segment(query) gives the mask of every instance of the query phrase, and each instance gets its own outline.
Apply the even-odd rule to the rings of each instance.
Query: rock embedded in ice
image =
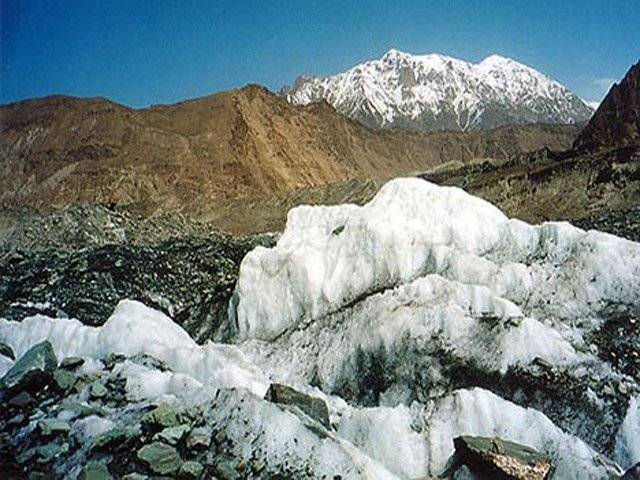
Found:
[[[297,407],[312,418],[318,421],[327,428],[330,428],[329,413],[326,403],[322,399],[313,397],[297,391],[289,386],[275,383],[271,383],[264,399],[274,403],[293,406]]]
[[[429,445],[430,463],[429,469],[432,474],[441,474],[446,468],[447,461],[454,452],[454,439],[460,435],[487,437],[497,437],[515,443],[529,446],[539,452],[548,456],[555,465],[554,478],[563,479],[581,478],[588,479],[613,478],[618,474],[617,468],[608,462],[588,445],[577,437],[564,432],[539,411],[521,407],[503,399],[488,391],[478,388],[460,390],[438,401],[429,418],[425,420],[427,441]]]
[[[246,359],[236,346],[210,343],[200,346],[183,329],[164,314],[135,301],[123,300],[118,305],[111,316],[102,327],[84,326],[80,321],[71,319],[55,319],[40,315],[29,317],[20,322],[16,322],[0,319],[0,338],[6,338],[18,355],[22,354],[36,343],[46,340],[51,342],[58,357],[78,356],[95,361],[103,358],[112,351],[132,356],[143,353],[157,358],[175,373],[187,375],[181,382],[166,383],[170,376],[163,375],[158,371],[154,372],[155,383],[141,378],[129,377],[128,382],[136,383],[147,393],[151,391],[168,393],[184,385],[184,381],[197,382],[205,386],[246,388],[263,397],[269,383],[262,371]]]
[[[84,364],[85,360],[83,358],[77,357],[65,357],[60,364],[60,368],[70,370],[74,370]]]
[[[15,360],[15,355],[11,346],[3,342],[0,342],[0,355],[8,358],[12,360]]]
[[[517,480],[544,480],[549,477],[553,467],[551,460],[547,456],[543,455],[528,447],[496,438],[461,436],[454,439],[455,453],[455,460],[467,465],[475,474],[482,474],[490,478],[507,478]]]

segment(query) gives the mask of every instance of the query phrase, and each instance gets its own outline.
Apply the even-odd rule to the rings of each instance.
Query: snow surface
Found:
[[[358,65],[343,73],[328,77],[300,77],[291,89],[285,90],[288,101],[297,104],[306,104],[324,99],[342,113],[357,119],[368,119],[382,127],[398,121],[428,118],[436,127],[440,116],[452,116],[457,127],[463,130],[482,126],[484,121],[496,121],[484,117],[498,113],[510,117],[510,122],[531,123],[537,122],[574,123],[587,120],[593,112],[593,108],[560,84],[532,68],[505,57],[493,55],[476,64],[439,54],[413,55],[392,49],[381,58]],[[448,123],[444,123],[445,128],[454,128]]]
[[[460,390],[440,401],[435,411],[427,420],[427,436],[430,452],[432,456],[430,467],[431,472],[442,472],[445,468],[445,461],[453,452],[453,438],[463,434],[480,436],[497,437],[525,445],[547,454],[554,460],[556,468],[553,478],[570,479],[594,479],[610,478],[615,469],[597,461],[597,455],[588,445],[576,438],[561,431],[548,418],[538,411],[517,406],[485,390],[476,388],[468,390]]]
[[[217,424],[222,425],[238,450],[235,455],[248,457],[252,452],[260,452],[269,463],[310,466],[317,475],[341,474],[345,478],[391,479],[396,478],[416,478],[440,473],[452,453],[454,436],[460,434],[498,435],[554,454],[561,473],[557,478],[601,478],[607,468],[593,461],[597,454],[580,440],[563,432],[541,413],[519,407],[481,389],[460,390],[444,398],[427,410],[419,405],[366,408],[351,407],[339,398],[323,396],[333,411],[336,429],[317,433],[322,427],[305,416],[298,416],[262,399],[263,389],[258,387],[264,377],[258,367],[248,362],[235,347],[211,344],[201,347],[190,340],[184,331],[162,314],[133,301],[123,301],[103,327],[87,327],[74,320],[48,318],[40,315],[17,323],[0,319],[0,339],[10,344],[20,356],[32,345],[46,339],[51,341],[58,358],[73,355],[96,359],[108,352],[122,352],[129,355],[144,353],[156,356],[174,370],[164,372],[128,361],[117,365],[115,373],[127,378],[127,394],[131,400],[167,401],[187,405],[196,400],[204,404],[215,402],[212,413]],[[114,426],[112,420],[90,417],[73,425],[88,439]]]
[[[626,416],[620,428],[616,444],[616,460],[623,468],[627,469],[639,462],[640,462],[640,396],[634,398],[630,401]]]
[[[46,339],[51,342],[58,359],[70,356],[88,357],[97,360],[112,352],[133,355],[147,353],[166,363],[174,372],[187,374],[201,383],[245,388],[259,395],[264,395],[269,383],[260,370],[245,359],[241,353],[233,346],[209,343],[203,346],[197,345],[182,328],[161,312],[149,308],[138,302],[125,300],[118,304],[112,315],[102,327],[89,327],[74,319],[54,319],[41,315],[29,317],[18,323],[0,319],[0,338],[6,338],[13,348],[17,359],[32,346]]]
[[[634,304],[640,293],[640,245],[609,235],[593,231],[586,232],[567,223],[548,222],[535,227],[518,220],[510,220],[494,206],[457,188],[437,186],[421,179],[395,179],[387,183],[369,203],[363,206],[299,207],[290,211],[285,231],[274,248],[256,248],[245,257],[241,265],[238,286],[237,321],[241,339],[273,340],[284,332],[336,311],[365,296],[432,274],[459,288],[466,284],[481,287],[463,293],[470,307],[478,312],[499,310],[500,316],[523,316],[541,319],[568,319],[594,315],[611,303]],[[541,347],[528,341],[526,332],[520,332],[525,336],[516,341],[526,350],[513,350],[517,358],[531,357],[528,346]],[[542,330],[536,323],[526,322],[527,328]]]

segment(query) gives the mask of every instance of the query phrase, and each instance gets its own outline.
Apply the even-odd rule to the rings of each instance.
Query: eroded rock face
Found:
[[[550,458],[528,447],[496,438],[462,436],[454,439],[456,460],[467,467],[481,478],[489,478],[497,480],[544,480],[550,478],[553,466]]]

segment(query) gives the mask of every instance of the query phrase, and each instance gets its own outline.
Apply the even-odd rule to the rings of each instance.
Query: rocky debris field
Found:
[[[144,367],[162,372],[169,369],[162,362],[147,355],[126,356],[110,353],[89,371],[83,370],[84,359],[74,357],[64,358],[59,365],[50,343],[45,341],[32,347],[14,366],[3,379],[0,392],[5,407],[0,412],[0,468],[5,478],[77,478],[87,480],[166,478],[189,480],[212,478],[231,480],[243,478],[293,478],[286,466],[269,466],[257,459],[232,453],[234,440],[227,437],[224,425],[212,418],[211,411],[217,408],[215,399],[206,406],[176,407],[168,403],[152,404],[127,400],[125,388],[128,379],[121,373],[123,365]],[[304,395],[298,394],[294,400],[304,399]]]
[[[192,220],[180,214],[165,214],[153,216],[142,216],[122,208],[110,208],[103,205],[86,203],[72,205],[58,210],[40,211],[25,209],[4,210],[0,215],[0,246],[5,250],[25,249],[42,251],[53,250],[71,251],[108,245],[153,245],[177,237],[187,237],[206,238],[212,235],[215,231],[212,225]]]
[[[113,212],[102,207],[83,205],[44,216],[30,217],[15,228],[0,246],[0,318],[16,320],[39,313],[62,318],[78,318],[89,325],[99,325],[107,319],[118,302],[124,298],[136,299],[168,314],[198,341],[225,336],[219,327],[227,319],[227,306],[237,279],[239,264],[246,253],[258,245],[273,245],[277,236],[271,235],[235,238],[210,231],[202,224],[185,220],[175,223],[166,219],[141,219],[126,213]]]
[[[636,242],[640,242],[640,203],[632,208],[607,212],[601,215],[581,220],[576,221],[575,225],[581,228],[598,230],[628,239]]]

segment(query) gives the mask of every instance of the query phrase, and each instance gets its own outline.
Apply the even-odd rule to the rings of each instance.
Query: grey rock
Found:
[[[209,448],[211,441],[211,432],[207,428],[201,427],[192,430],[187,439],[187,443],[186,444],[188,449],[191,450],[201,451]]]
[[[296,390],[288,386],[282,384],[272,383],[265,395],[265,399],[278,404],[291,405],[297,407],[310,417],[319,422],[327,428],[330,428],[329,414],[327,405],[322,399],[310,396]]]
[[[119,353],[109,353],[102,361],[105,366],[108,370],[111,370],[115,365],[115,364],[123,362],[126,358],[127,357],[123,354]]]
[[[38,463],[45,464],[49,463],[57,457],[62,454],[66,453],[69,449],[68,443],[64,443],[61,445],[57,443],[49,443],[36,447],[36,455],[38,458]]]
[[[108,390],[106,388],[102,383],[98,382],[95,382],[91,385],[89,393],[91,399],[100,399],[104,397],[108,394]]]
[[[188,461],[184,462],[180,469],[178,474],[178,478],[182,480],[196,480],[200,478],[204,470],[203,465],[198,462],[194,461]]]
[[[73,412],[82,417],[94,415],[100,416],[102,417],[106,415],[106,411],[99,407],[92,406],[87,404],[78,402],[73,400],[64,400],[60,406],[62,410],[67,410]]]
[[[164,429],[153,436],[153,441],[161,441],[167,444],[172,446],[176,446],[189,432],[191,427],[188,425],[181,425],[174,427],[169,427]]]
[[[44,388],[51,380],[53,373],[57,366],[57,360],[51,344],[48,340],[35,345],[26,352],[11,368],[0,381],[0,387],[10,392],[16,392],[21,390],[25,390],[31,392],[37,392]]]
[[[53,383],[56,389],[61,392],[67,392],[71,390],[75,385],[77,380],[76,376],[67,370],[63,369],[57,369],[53,374]]]
[[[93,441],[91,446],[91,450],[98,451],[105,451],[112,450],[114,447],[123,445],[130,437],[130,433],[126,430],[119,428],[113,428],[97,436]]]
[[[122,480],[147,480],[149,477],[145,475],[135,472],[122,476]]]
[[[161,442],[156,441],[141,448],[137,453],[137,457],[141,463],[153,473],[161,475],[175,474],[180,468],[183,462],[180,456],[175,448]]]
[[[56,419],[42,419],[37,424],[38,433],[44,437],[49,437],[62,434],[65,434],[69,432],[71,428],[68,422]]]
[[[95,461],[89,461],[83,468],[78,479],[83,480],[110,480],[113,478],[109,471],[107,467],[104,463]]]
[[[20,407],[24,407],[35,402],[35,399],[27,392],[24,391],[19,393],[13,397],[9,399],[8,403],[13,406]]]
[[[69,370],[73,370],[77,368],[85,363],[85,359],[78,357],[67,357],[62,360],[60,367],[61,368]]]
[[[171,405],[165,403],[158,406],[143,416],[141,422],[144,427],[154,431],[157,431],[169,427],[173,427],[178,425],[177,413]]]
[[[235,467],[232,461],[222,460],[215,465],[215,470],[216,474],[220,479],[225,480],[236,480],[240,478],[240,476]]]
[[[518,480],[544,480],[550,478],[554,468],[551,459],[529,447],[496,438],[464,436],[454,438],[455,456],[454,463],[467,466],[475,473],[488,476],[488,478],[500,478]]]

